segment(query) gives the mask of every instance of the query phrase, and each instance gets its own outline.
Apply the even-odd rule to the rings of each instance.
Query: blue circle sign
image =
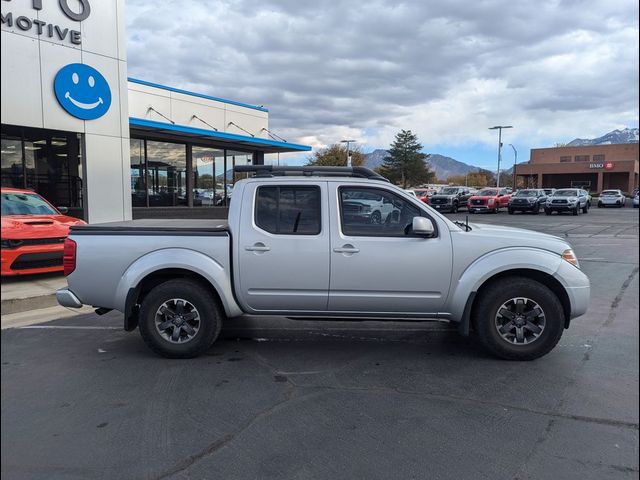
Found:
[[[91,120],[103,116],[109,109],[111,102],[111,92],[108,84],[102,74],[92,67],[83,64],[75,63],[64,66],[57,72],[54,82],[54,90],[57,99],[62,108],[75,117],[85,120]]]

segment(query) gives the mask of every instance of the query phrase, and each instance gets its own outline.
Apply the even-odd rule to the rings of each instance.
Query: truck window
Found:
[[[343,234],[351,236],[407,236],[406,227],[412,224],[413,217],[422,215],[418,208],[399,196],[381,189],[358,187],[341,187],[339,191],[342,228]]]
[[[321,230],[320,188],[316,186],[262,186],[257,189],[255,215],[255,222],[258,227],[272,234],[305,235],[318,235]]]

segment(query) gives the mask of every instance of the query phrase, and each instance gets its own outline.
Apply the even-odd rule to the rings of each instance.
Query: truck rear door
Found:
[[[323,312],[327,310],[329,281],[329,247],[327,183],[320,181],[316,182],[288,180],[279,182],[249,182],[244,189],[239,226],[239,236],[235,242],[238,265],[234,272],[238,277],[235,282],[238,299],[248,313],[309,312]]]

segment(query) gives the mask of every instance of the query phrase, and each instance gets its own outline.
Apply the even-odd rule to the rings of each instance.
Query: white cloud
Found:
[[[387,145],[401,127],[418,133],[423,144],[495,144],[495,134],[486,129],[493,124],[508,123],[518,127],[509,132],[510,138],[535,145],[599,135],[612,129],[638,123],[638,3],[634,0],[512,2],[505,0],[441,0],[396,3],[388,2],[229,0],[216,2],[131,0],[127,2],[129,71],[132,76],[241,101],[270,107],[270,128],[286,139],[319,148],[349,136],[372,147]]]

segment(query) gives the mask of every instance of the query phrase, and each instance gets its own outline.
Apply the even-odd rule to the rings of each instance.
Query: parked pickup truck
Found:
[[[462,335],[474,329],[478,339],[492,354],[508,359],[529,360],[545,355],[555,346],[572,319],[586,312],[590,287],[569,244],[563,239],[532,231],[489,225],[455,223],[366,168],[241,166],[235,172],[255,172],[255,176],[236,182],[227,222],[216,220],[140,220],[73,227],[65,245],[64,264],[69,286],[56,292],[59,303],[67,307],[94,306],[99,314],[114,309],[124,313],[124,330],[138,329],[150,349],[168,358],[194,357],[209,348],[219,335],[222,322],[242,316],[278,315],[298,319],[446,320],[456,323]],[[394,213],[378,223],[346,206],[370,193],[393,205]]]

